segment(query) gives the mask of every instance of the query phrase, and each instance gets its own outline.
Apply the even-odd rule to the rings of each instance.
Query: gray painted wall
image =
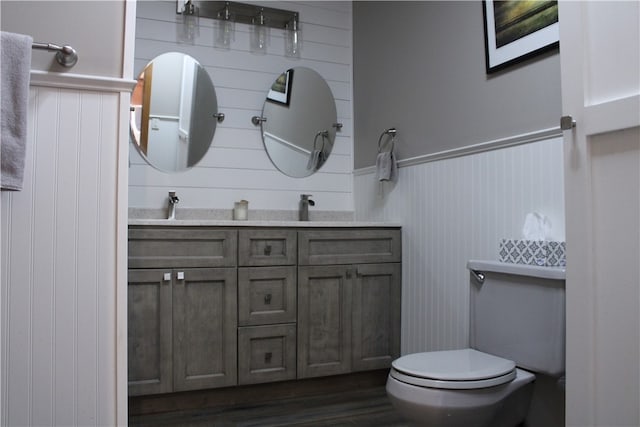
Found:
[[[78,52],[79,58],[78,63],[71,69],[62,67],[55,61],[54,54],[44,51],[33,51],[31,69],[58,72],[64,72],[111,77],[122,77],[122,64],[124,40],[124,17],[125,2],[104,0],[98,1],[13,1],[1,0],[0,5],[1,25],[2,31],[31,35],[36,42],[70,45]]]
[[[561,114],[560,69],[559,54],[555,51],[517,65],[497,74],[486,75],[482,1],[439,2],[353,1],[354,107],[354,164],[356,169],[374,165],[380,133],[386,128],[394,126],[399,130],[398,158],[405,159],[557,126]]]

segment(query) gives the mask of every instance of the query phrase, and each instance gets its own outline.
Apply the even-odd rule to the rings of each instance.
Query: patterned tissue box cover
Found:
[[[501,239],[499,246],[499,258],[501,262],[545,266],[566,266],[566,247],[565,242],[512,239]]]

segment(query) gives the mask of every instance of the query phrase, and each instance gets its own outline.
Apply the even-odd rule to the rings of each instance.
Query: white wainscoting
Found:
[[[199,33],[194,45],[177,42],[177,35],[182,29],[182,16],[175,13],[175,2],[138,2],[135,56],[136,73],[158,54],[173,51],[188,53],[198,60],[208,71],[215,85],[219,108],[226,116],[224,122],[218,125],[212,146],[203,160],[190,171],[173,175],[160,172],[146,164],[132,145],[130,151],[130,181],[129,206],[133,208],[165,208],[168,190],[177,190],[182,208],[232,209],[234,200],[249,199],[251,209],[297,210],[300,193],[312,193],[318,210],[353,211],[352,186],[352,71],[351,2],[265,2],[265,6],[298,11],[300,15],[303,43],[301,59],[285,57],[283,31],[272,29],[267,55],[254,55],[249,50],[250,25],[235,24],[235,38],[229,50],[213,48],[216,21],[200,17]],[[260,115],[267,91],[278,75],[287,69],[296,66],[310,67],[320,73],[328,83],[336,100],[338,119],[344,126],[338,134],[331,156],[321,171],[308,178],[290,178],[280,173],[271,163],[263,147],[260,130],[251,123],[251,116]]]
[[[116,90],[98,91],[33,86],[31,82],[28,116],[28,137],[24,184],[22,192],[1,192],[1,212],[2,260],[1,269],[2,379],[1,426],[37,425],[117,425],[117,400],[126,402],[126,397],[118,396],[124,389],[115,375],[118,369],[126,376],[125,366],[118,366],[120,356],[116,350],[117,330],[126,332],[126,324],[118,326],[116,317],[118,237],[123,235],[121,201],[126,200],[126,186],[119,195],[118,159],[122,159],[122,134],[119,116],[125,96]],[[126,405],[119,413],[126,415]]]
[[[465,266],[468,259],[498,259],[498,244],[500,237],[520,238],[526,213],[536,211],[547,215],[552,222],[554,239],[564,240],[563,150],[561,137],[556,137],[543,141],[409,166],[400,168],[397,183],[379,185],[373,172],[357,173],[354,182],[354,195],[357,220],[399,221],[403,226],[403,266],[402,353],[458,348],[468,345],[468,296],[469,276]]]

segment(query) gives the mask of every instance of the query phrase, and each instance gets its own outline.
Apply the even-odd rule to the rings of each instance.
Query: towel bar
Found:
[[[76,50],[72,47],[67,45],[63,46],[59,46],[51,43],[39,43],[35,42],[32,44],[32,48],[42,50],[53,51],[57,52],[55,56],[58,63],[63,66],[68,68],[73,67],[77,63],[78,57]]]

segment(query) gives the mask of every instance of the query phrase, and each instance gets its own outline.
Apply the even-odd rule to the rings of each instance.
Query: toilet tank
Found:
[[[565,370],[565,269],[558,267],[541,267],[529,265],[504,263],[493,261],[472,261],[467,262],[467,267],[470,271],[470,346],[478,350],[512,360],[520,367],[532,371],[554,376],[562,375]]]

